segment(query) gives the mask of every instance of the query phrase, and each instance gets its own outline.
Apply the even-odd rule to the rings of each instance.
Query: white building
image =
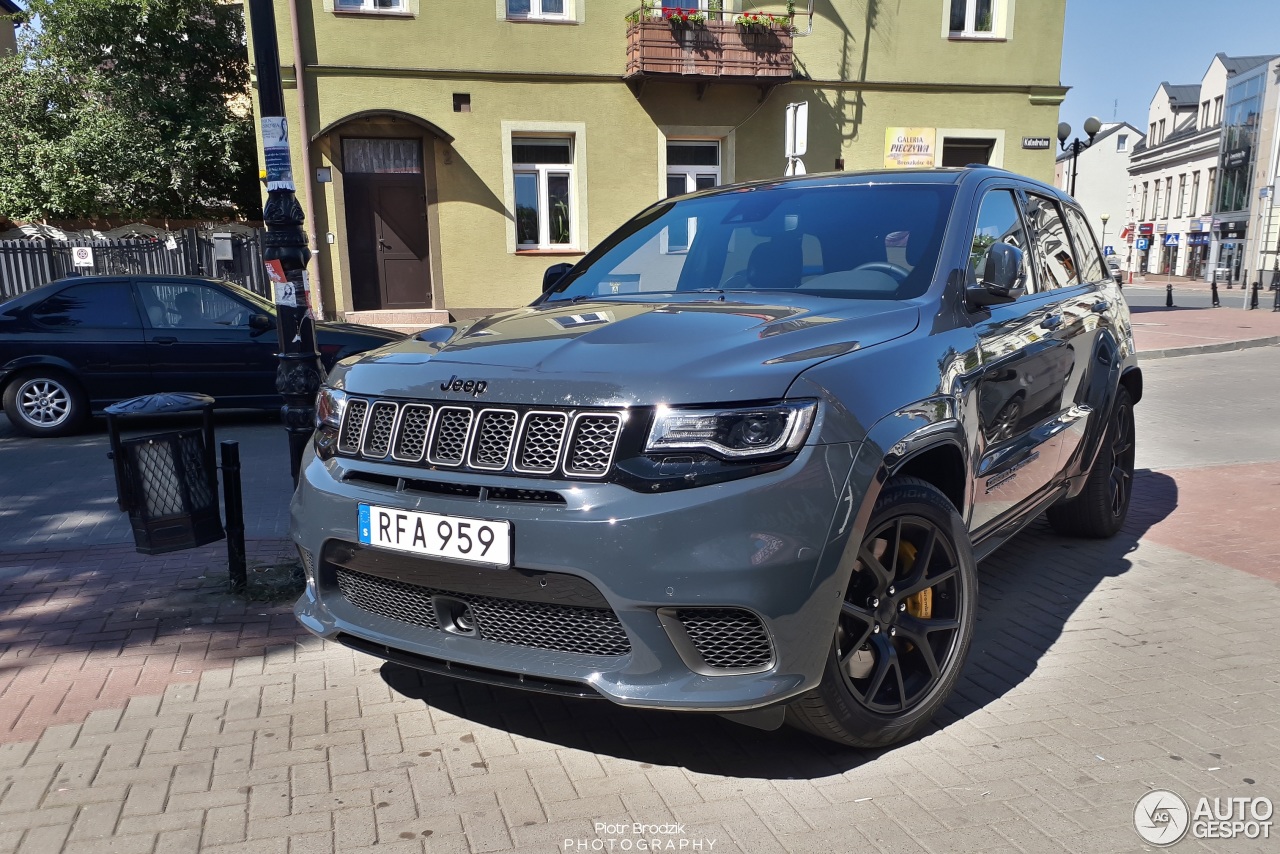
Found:
[[[1214,222],[1218,171],[1228,80],[1268,62],[1270,57],[1229,57],[1221,53],[1216,55],[1199,83],[1174,85],[1162,81],[1150,104],[1146,137],[1131,154],[1124,235],[1129,270],[1146,273],[1183,275],[1209,280],[1216,262]]]
[[[1128,220],[1128,171],[1131,153],[1144,137],[1140,130],[1125,122],[1105,123],[1089,146],[1079,151],[1074,164],[1076,175],[1073,195],[1082,206],[1095,232],[1104,246],[1111,246],[1120,260],[1123,270],[1127,254],[1125,243],[1118,238]],[[1071,147],[1058,156],[1055,166],[1055,186],[1070,191],[1073,164]]]
[[[1232,282],[1269,284],[1277,257],[1276,213],[1273,195],[1278,166],[1280,135],[1277,131],[1277,102],[1280,98],[1280,57],[1257,57],[1261,61],[1240,69],[1231,79],[1227,87],[1214,217],[1215,239],[1212,248],[1215,268],[1229,270]]]

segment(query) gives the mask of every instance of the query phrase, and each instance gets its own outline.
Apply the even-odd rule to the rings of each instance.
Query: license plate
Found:
[[[503,567],[511,566],[511,522],[505,521],[485,520],[428,513],[360,504],[358,523],[359,541],[363,544],[421,555]]]

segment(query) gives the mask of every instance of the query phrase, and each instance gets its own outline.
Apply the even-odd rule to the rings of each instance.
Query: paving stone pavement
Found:
[[[1280,537],[1263,515],[1237,531],[1197,502],[1211,481],[1227,484],[1239,504],[1260,504],[1270,496],[1278,440],[1268,431],[1280,390],[1264,350],[1165,361],[1147,369],[1148,398],[1138,407],[1140,451],[1133,512],[1123,534],[1104,542],[1060,539],[1040,520],[981,567],[978,624],[973,650],[956,693],[924,736],[885,752],[848,750],[792,731],[762,733],[718,718],[625,710],[600,701],[574,701],[447,680],[379,661],[299,632],[286,605],[246,603],[226,595],[219,546],[149,558],[122,544],[75,548],[0,543],[0,853],[211,852],[357,852],[624,851],[654,839],[658,850],[730,852],[1117,852],[1146,850],[1133,829],[1133,805],[1148,789],[1168,788],[1185,797],[1280,797],[1280,672],[1274,651],[1280,631],[1280,584],[1264,562]],[[1276,840],[1186,840],[1175,851],[1276,851]],[[254,564],[269,565],[288,554],[279,539],[251,542]]]

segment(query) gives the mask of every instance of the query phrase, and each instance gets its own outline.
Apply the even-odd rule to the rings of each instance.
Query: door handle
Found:
[[[161,336],[159,337],[154,337],[152,342],[164,345],[171,345],[177,343],[178,339],[176,337],[166,336]]]
[[[1094,303],[1090,309],[1095,313],[1104,313],[1110,309],[1110,303],[1105,300],[1101,300],[1101,301]]]
[[[1062,326],[1064,321],[1061,314],[1047,315],[1040,321],[1039,326],[1047,330],[1053,330]]]
[[[379,238],[378,242],[380,251],[390,250],[391,246],[383,239]]]

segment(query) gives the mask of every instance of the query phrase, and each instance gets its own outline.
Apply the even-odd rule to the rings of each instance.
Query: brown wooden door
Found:
[[[431,306],[429,251],[425,196],[420,176],[378,175],[375,180],[373,213],[377,243],[377,254],[381,304],[383,308],[419,308]]]
[[[344,189],[353,303],[356,310],[428,308],[432,306],[427,209],[421,162],[421,141],[393,139],[344,139]]]

